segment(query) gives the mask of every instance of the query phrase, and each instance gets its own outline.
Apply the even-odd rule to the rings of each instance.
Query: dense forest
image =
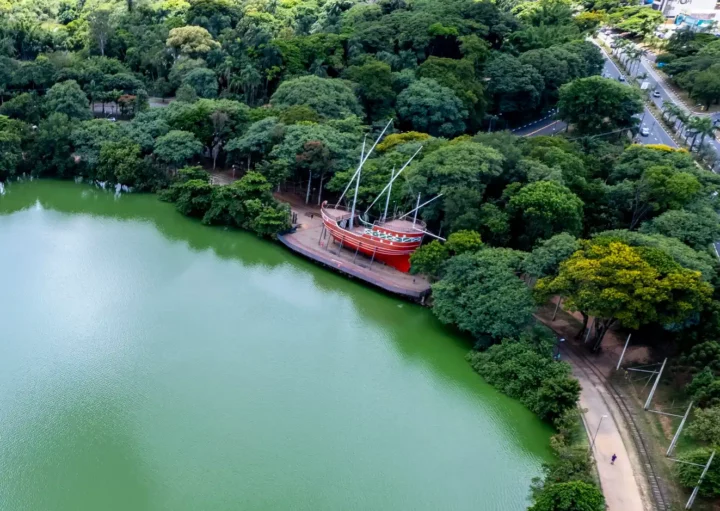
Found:
[[[581,313],[593,350],[601,350],[606,333],[613,328],[631,330],[676,361],[672,368],[702,408],[693,434],[706,445],[720,444],[720,372],[718,264],[711,244],[720,238],[717,208],[719,177],[699,166],[688,151],[630,143],[643,103],[639,92],[602,77],[603,55],[587,36],[606,23],[639,37],[649,36],[660,21],[656,12],[621,0],[575,3],[563,0],[518,1],[428,0],[186,0],[105,2],[86,0],[0,0],[0,183],[25,175],[77,179],[155,193],[206,224],[234,226],[270,236],[289,228],[289,207],[276,201],[271,191],[293,183],[313,205],[342,191],[350,180],[365,140],[373,141],[390,119],[390,128],[365,166],[357,200],[368,207],[396,169],[423,147],[392,191],[392,209],[408,211],[417,197],[444,196],[421,212],[430,229],[448,239],[427,243],[413,257],[413,271],[433,279],[434,313],[478,342],[469,362],[487,381],[519,400],[558,429],[553,445],[559,456],[533,488],[534,510],[551,510],[558,499],[582,499],[586,509],[604,509],[586,448],[575,448],[579,386],[566,363],[554,360],[555,338],[532,323],[537,304],[561,294],[567,309]],[[692,35],[688,44],[668,47],[667,61],[678,81],[706,79],[693,65],[715,58],[716,43]],[[516,137],[507,130],[553,110],[570,125],[568,132],[554,137]],[[234,167],[240,178],[228,187],[211,185],[209,170]]]

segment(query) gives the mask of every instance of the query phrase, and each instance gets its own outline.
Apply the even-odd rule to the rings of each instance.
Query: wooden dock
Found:
[[[355,251],[343,248],[324,230],[319,210],[315,211],[311,208],[299,207],[295,204],[291,204],[293,212],[297,214],[298,220],[294,232],[278,235],[278,240],[290,249],[327,267],[380,288],[388,292],[423,303],[430,290],[430,283],[422,276],[403,273]]]

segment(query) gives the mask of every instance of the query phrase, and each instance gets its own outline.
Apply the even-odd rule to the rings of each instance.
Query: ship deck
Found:
[[[298,223],[294,232],[277,236],[280,242],[292,250],[308,258],[351,277],[356,278],[391,293],[422,302],[430,291],[430,283],[423,276],[406,274],[354,251],[340,247],[324,229],[319,208],[313,208],[293,202],[291,204],[292,212],[297,213]],[[339,216],[347,215],[346,211],[335,210]]]

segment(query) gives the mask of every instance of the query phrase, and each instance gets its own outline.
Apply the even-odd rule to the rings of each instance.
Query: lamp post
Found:
[[[561,343],[565,342],[565,338],[559,338],[557,343],[556,344],[556,351],[554,357],[555,360],[559,360],[560,358],[560,347]]]
[[[593,437],[590,447],[591,452],[594,447],[595,441],[601,425],[604,418],[607,418],[607,415],[602,415],[597,428]]]

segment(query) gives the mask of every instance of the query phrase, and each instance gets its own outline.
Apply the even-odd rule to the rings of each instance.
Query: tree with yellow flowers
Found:
[[[608,329],[617,323],[628,328],[637,328],[642,325],[655,322],[669,327],[686,321],[710,301],[712,287],[703,281],[700,273],[682,267],[663,251],[650,247],[632,247],[620,242],[606,239],[583,242],[582,248],[561,264],[558,276],[539,280],[535,289],[538,298],[544,299],[553,294],[563,295],[565,305],[569,310],[581,312],[584,320],[579,336],[586,330],[589,316],[595,317],[592,327],[593,350],[598,350]]]

